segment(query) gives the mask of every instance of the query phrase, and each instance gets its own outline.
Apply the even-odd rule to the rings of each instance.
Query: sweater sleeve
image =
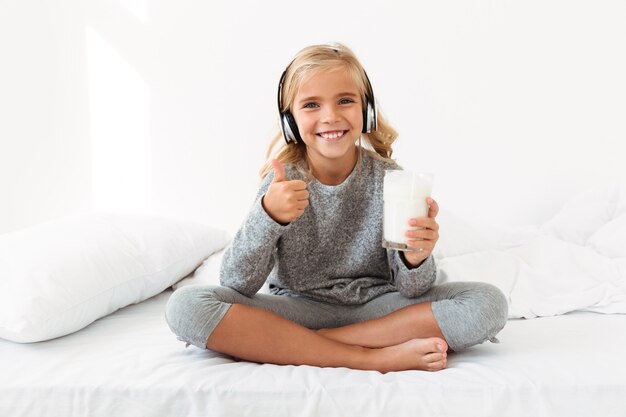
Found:
[[[224,254],[220,271],[220,281],[221,285],[231,288],[250,298],[262,287],[274,266],[278,239],[291,225],[282,225],[274,221],[265,211],[262,205],[262,200],[273,177],[273,171],[265,178],[250,212],[242,225],[235,235],[231,244]]]
[[[429,290],[435,282],[437,274],[436,264],[432,255],[427,258],[418,268],[409,269],[400,257],[399,251],[395,250],[391,250],[390,261],[394,279],[394,284],[402,296],[409,298],[414,298],[423,294]]]

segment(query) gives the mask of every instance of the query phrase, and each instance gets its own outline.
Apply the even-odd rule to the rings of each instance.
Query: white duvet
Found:
[[[567,203],[556,216],[541,226],[506,230],[472,223],[443,211],[438,219],[441,226],[441,237],[435,252],[439,268],[438,282],[455,281],[482,281],[491,283],[501,288],[509,300],[509,317],[522,317],[527,318],[558,315],[575,310],[586,310],[604,313],[626,313],[626,185],[612,184],[584,192]]]

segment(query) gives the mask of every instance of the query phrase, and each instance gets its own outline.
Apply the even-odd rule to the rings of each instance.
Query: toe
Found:
[[[447,352],[448,348],[448,346],[445,340],[437,338],[435,338],[435,343],[436,351],[443,352]]]
[[[445,360],[441,360],[439,361],[433,362],[428,364],[427,367],[428,370],[433,371],[437,371],[445,368],[446,362],[445,364]]]
[[[437,352],[435,353],[431,353],[424,356],[424,361],[427,363],[433,363],[443,361],[445,358],[444,354]]]

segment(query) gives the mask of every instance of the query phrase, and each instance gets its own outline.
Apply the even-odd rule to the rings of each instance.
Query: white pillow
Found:
[[[606,224],[590,237],[587,244],[601,254],[611,258],[626,258],[626,214],[623,214]]]
[[[590,237],[606,224],[616,217],[626,212],[626,184],[621,184],[617,182],[604,183],[585,189],[568,201],[554,217],[542,225],[541,230],[555,236],[562,240],[584,246]]]
[[[174,290],[189,285],[220,285],[220,280],[219,278],[222,260],[225,252],[227,248],[226,248],[214,253],[210,256],[192,273],[172,286]],[[270,294],[269,285],[266,281],[258,293]]]
[[[173,289],[175,290],[182,287],[190,285],[220,285],[219,274],[224,253],[226,248],[214,253],[206,259],[203,262],[200,266],[187,276],[173,285]]]
[[[439,239],[435,247],[433,254],[436,259],[440,259],[483,251],[501,249],[518,246],[535,238],[539,233],[538,228],[533,226],[497,226],[465,218],[445,209],[441,209],[437,218],[440,227],[439,232]]]
[[[0,235],[0,338],[23,343],[42,341],[72,333],[100,318],[130,304],[142,301],[159,293],[194,270],[204,259],[227,244],[228,238],[226,232],[203,225],[149,216],[124,214],[87,214],[63,218],[15,232]]]

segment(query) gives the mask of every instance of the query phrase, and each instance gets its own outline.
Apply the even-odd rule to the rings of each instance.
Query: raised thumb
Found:
[[[280,182],[285,181],[285,171],[284,167],[281,162],[273,158],[272,163],[274,171],[274,175],[273,182]]]

